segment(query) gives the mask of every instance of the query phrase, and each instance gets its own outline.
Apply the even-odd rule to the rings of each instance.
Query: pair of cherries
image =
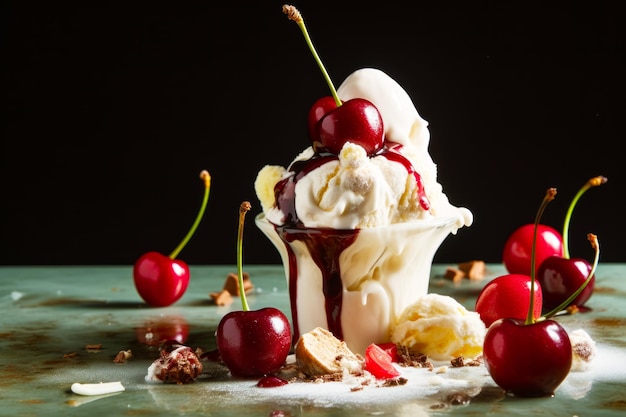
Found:
[[[541,287],[543,302],[543,311],[548,311],[558,306],[580,287],[585,281],[591,269],[590,263],[586,259],[570,257],[568,242],[569,226],[574,208],[582,195],[589,189],[606,183],[608,179],[603,176],[597,176],[589,179],[578,191],[572,200],[566,213],[562,234],[554,228],[544,224],[537,224],[537,237],[534,252],[535,259],[534,270],[538,282]],[[531,272],[531,264],[533,237],[535,230],[535,224],[527,224],[518,228],[510,235],[505,244],[502,256],[503,263],[509,273],[529,276]],[[592,295],[594,290],[595,278],[594,276],[587,286],[569,305],[581,309]]]

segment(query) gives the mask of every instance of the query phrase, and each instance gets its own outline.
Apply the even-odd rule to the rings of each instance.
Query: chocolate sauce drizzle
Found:
[[[343,331],[341,321],[343,290],[339,260],[340,254],[353,243],[359,233],[359,229],[349,230],[341,230],[318,228],[303,229],[298,227],[280,226],[275,226],[276,231],[285,242],[301,241],[306,245],[313,260],[318,267],[322,274],[322,285],[325,302],[325,309],[328,329],[339,339],[343,340]],[[300,333],[298,323],[297,301],[298,291],[298,272],[296,256],[290,245],[286,245],[289,258],[289,269],[288,273],[291,310],[294,329],[294,342],[298,340]]]

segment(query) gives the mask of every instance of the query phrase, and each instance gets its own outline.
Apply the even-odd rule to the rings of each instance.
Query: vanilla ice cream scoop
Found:
[[[373,156],[368,156],[362,147],[348,142],[338,155],[316,155],[310,146],[293,160],[287,169],[277,166],[266,166],[259,172],[255,184],[255,188],[267,219],[277,225],[300,223],[303,227],[328,227],[338,229],[355,229],[377,227],[403,222],[436,218],[455,218],[458,227],[469,226],[473,220],[471,212],[465,208],[452,206],[437,180],[437,168],[428,152],[430,136],[426,121],[421,118],[406,91],[383,71],[371,68],[365,68],[356,71],[346,78],[337,91],[340,98],[345,101],[355,98],[365,98],[374,104],[382,116],[385,133],[385,148]]]
[[[401,346],[406,347],[412,352],[425,354],[435,360],[450,360],[461,356],[467,358],[475,358],[481,354],[486,328],[478,313],[469,311],[452,297],[431,293],[417,298],[412,305],[408,306],[400,316],[392,327],[391,334],[391,341]]]

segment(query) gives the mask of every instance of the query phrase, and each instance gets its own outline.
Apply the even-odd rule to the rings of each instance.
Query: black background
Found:
[[[187,232],[200,206],[203,190],[198,174],[206,168],[213,178],[208,209],[199,229],[179,257],[191,264],[230,264],[235,262],[238,207],[242,200],[250,200],[254,207],[246,222],[244,263],[278,263],[278,254],[254,225],[251,217],[261,210],[252,186],[257,172],[265,164],[287,165],[307,144],[306,114],[313,101],[330,93],[297,27],[281,11],[282,2],[227,3],[109,4],[42,2],[37,8],[26,2],[2,2],[4,120],[1,156],[1,209],[0,264],[131,264],[146,250],[170,253]],[[574,213],[570,233],[571,255],[593,259],[586,235],[590,231],[599,235],[602,261],[626,261],[622,241],[623,147],[626,106],[624,15],[612,3],[592,2],[414,2],[409,10],[390,2],[367,6],[345,2],[303,1],[295,4],[303,14],[311,36],[336,86],[354,70],[369,66],[383,69],[408,91],[421,115],[430,122],[432,157],[438,165],[440,181],[453,204],[470,208],[476,223],[447,239],[435,257],[437,262],[459,262],[475,258],[499,263],[504,240],[516,227],[532,221],[547,187],[556,187],[559,193],[544,215],[543,222],[560,229],[567,206],[578,189],[592,176],[607,175],[608,183],[585,193]]]

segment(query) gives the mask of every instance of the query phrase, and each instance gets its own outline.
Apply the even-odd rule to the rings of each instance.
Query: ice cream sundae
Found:
[[[432,258],[446,236],[473,222],[469,209],[452,206],[436,178],[436,166],[428,152],[429,134],[427,123],[419,115],[407,93],[385,73],[377,69],[367,68],[353,72],[336,91],[343,102],[359,97],[370,101],[380,113],[384,127],[383,147],[369,154],[363,146],[347,141],[337,154],[316,152],[313,146],[308,147],[286,168],[269,164],[259,171],[255,187],[264,212],[257,217],[257,224],[272,241],[280,253],[285,266],[291,299],[292,321],[297,335],[317,327],[329,329],[356,352],[363,352],[369,343],[389,341],[390,327],[408,306],[427,292]]]
[[[469,209],[452,206],[437,179],[437,168],[428,151],[430,136],[426,121],[420,116],[407,92],[394,80],[379,69],[365,68],[353,72],[336,91],[329,81],[333,97],[322,97],[310,108],[308,120],[311,144],[287,166],[268,165],[261,169],[255,182],[255,189],[263,210],[256,218],[257,225],[277,248],[284,264],[289,288],[294,337],[318,327],[328,329],[357,353],[362,353],[369,344],[389,341],[391,327],[407,307],[427,292],[432,260],[442,241],[462,227],[471,225],[473,218]],[[285,5],[284,12],[305,31],[301,17],[294,8]]]

